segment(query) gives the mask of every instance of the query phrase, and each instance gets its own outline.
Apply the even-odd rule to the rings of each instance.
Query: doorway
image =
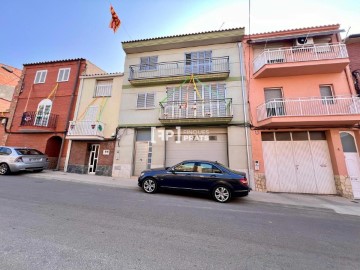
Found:
[[[88,174],[95,174],[96,172],[97,165],[98,161],[99,151],[100,145],[98,144],[91,144],[90,147],[90,152],[88,168]]]
[[[358,152],[354,138],[353,134],[349,132],[340,132],[340,136],[344,154],[346,166],[352,187],[354,199],[360,199],[360,161]]]

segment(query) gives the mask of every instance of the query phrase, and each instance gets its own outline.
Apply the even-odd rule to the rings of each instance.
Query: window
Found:
[[[320,85],[320,92],[323,104],[334,104],[334,98],[333,94],[332,87],[331,85]]]
[[[186,63],[185,68],[185,73],[188,74],[194,73],[201,74],[206,73],[211,71],[212,55],[212,51],[198,51],[200,52],[196,52],[186,53],[185,56]]]
[[[34,125],[39,126],[47,126],[48,124],[49,119],[52,106],[52,101],[48,99],[44,99],[39,103],[36,114],[35,121]]]
[[[57,77],[57,82],[61,82],[68,81],[69,79],[70,72],[70,68],[61,68],[60,70],[59,68],[58,79]]]
[[[222,171],[216,167],[211,164],[207,163],[200,163],[199,165],[194,168],[197,170],[193,170],[200,173],[222,173]]]
[[[194,172],[195,163],[193,162],[185,162],[187,163],[183,163],[176,166],[175,169],[176,172]]]
[[[143,109],[154,108],[155,106],[155,94],[153,93],[139,93],[137,99],[137,109]]]
[[[266,105],[267,115],[269,117],[281,115],[285,115],[285,111],[283,97],[281,88],[265,88],[264,91]]]
[[[10,155],[12,153],[11,149],[4,147],[0,147],[0,155]]]
[[[112,90],[113,80],[99,80],[101,81],[97,81],[95,92],[95,97],[111,97]]]
[[[41,83],[45,83],[47,72],[47,70],[39,70],[41,71],[37,71],[35,76],[34,83],[36,84]]]
[[[157,69],[158,61],[158,56],[151,56],[149,57],[141,57],[140,60],[140,71],[152,70],[156,70]]]
[[[35,149],[30,149],[24,148],[26,149],[15,149],[15,151],[16,151],[18,155],[43,155],[43,153]]]

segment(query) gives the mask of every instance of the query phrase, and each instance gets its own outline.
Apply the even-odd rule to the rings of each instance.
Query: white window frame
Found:
[[[329,84],[321,84],[320,86],[319,84],[319,89],[321,98],[322,100],[322,104],[331,105],[329,104],[334,104],[335,102],[335,98],[333,85]],[[331,96],[323,96],[321,92],[321,87],[329,87],[331,94]]]
[[[48,122],[51,114],[52,106],[52,101],[49,99],[43,99],[38,105],[38,106],[34,122],[34,126],[43,126],[47,127],[48,126]]]
[[[34,85],[35,84],[45,83],[47,74],[47,70],[38,70],[35,75],[34,81]],[[45,73],[43,80],[42,82],[41,79],[43,73]],[[38,81],[37,82],[37,77],[40,80]]]
[[[113,80],[114,79],[109,79],[111,80],[97,80],[96,83],[94,95],[94,97],[110,97],[112,96]],[[108,86],[110,89],[99,91],[98,87],[100,86]],[[109,92],[106,92],[107,91]]]
[[[137,96],[136,105],[136,109],[140,110],[147,109],[154,109],[155,107],[155,98],[156,96],[154,92],[149,92],[145,93],[138,93]],[[154,101],[154,102],[153,106],[149,107],[147,107],[147,101],[148,95],[152,94],[154,98],[153,97]],[[145,95],[144,103],[144,107],[138,107],[139,94],[140,95]]]
[[[71,68],[60,68],[58,73],[57,82],[64,82],[69,81],[70,74],[71,70]],[[68,74],[67,78],[64,78],[64,73],[65,75],[66,70],[68,70]],[[62,76],[63,75],[61,79],[60,76],[60,75],[63,70]]]

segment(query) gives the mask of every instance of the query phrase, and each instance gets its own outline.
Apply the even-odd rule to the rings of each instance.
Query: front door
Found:
[[[88,169],[88,173],[91,174],[95,174],[97,166],[99,153],[99,149],[100,145],[98,144],[92,144],[91,147],[89,160]]]
[[[345,158],[346,168],[347,166],[348,175],[349,175],[352,187],[354,199],[360,199],[360,163],[359,156],[353,135],[347,132],[341,132],[340,135],[343,149]]]

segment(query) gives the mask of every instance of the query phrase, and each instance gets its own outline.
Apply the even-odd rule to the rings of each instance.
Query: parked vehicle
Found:
[[[189,190],[199,192],[205,192],[211,194],[214,200],[223,203],[227,202],[233,197],[238,197],[247,196],[250,191],[245,173],[234,171],[223,165],[217,162],[198,160],[186,160],[170,168],[146,170],[142,172],[138,180],[138,185],[147,193],[154,193],[162,188],[172,189]]]
[[[0,146],[0,175],[4,175],[8,174],[12,172],[27,171],[40,172],[47,167],[48,163],[48,159],[46,155],[35,149],[31,148],[20,147],[16,147]]]

